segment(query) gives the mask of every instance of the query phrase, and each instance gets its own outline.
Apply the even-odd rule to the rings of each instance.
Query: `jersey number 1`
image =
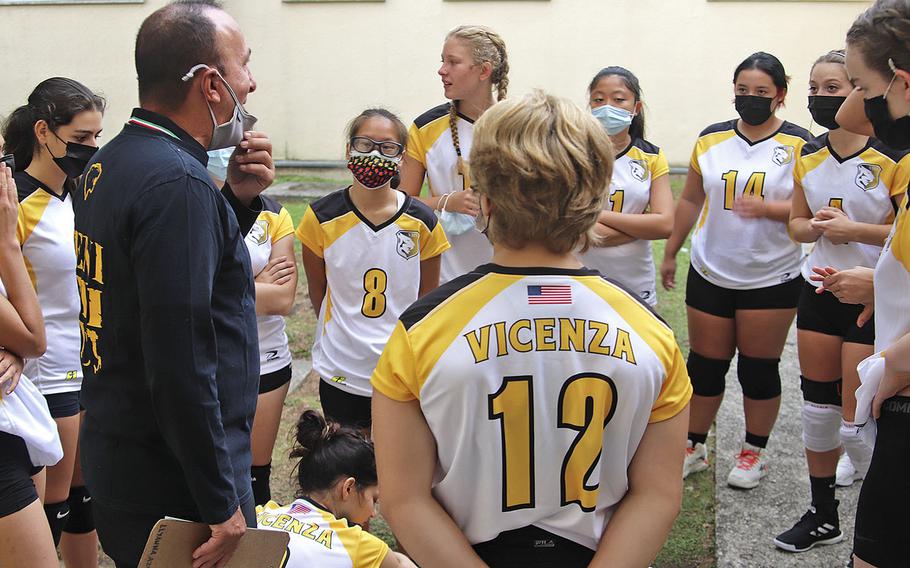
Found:
[[[382,316],[386,309],[386,301],[385,292],[387,288],[387,274],[382,270],[377,268],[373,268],[366,271],[363,280],[363,286],[365,293],[362,306],[362,313],[365,317],[372,318],[377,318]]]
[[[611,378],[595,373],[581,373],[567,378],[559,394],[556,427],[578,431],[563,460],[561,471],[561,506],[577,503],[583,511],[589,512],[595,509],[598,496],[599,484],[588,485],[587,481],[601,456],[604,430],[614,414],[616,407],[616,388]],[[499,390],[488,397],[489,419],[500,421],[502,449],[502,511],[509,511],[535,507],[534,402],[531,376],[505,377]]]
[[[764,199],[763,188],[766,172],[755,172],[750,175],[743,190],[743,196],[752,196],[760,199]],[[725,183],[724,206],[724,210],[732,210],[734,205],[735,197],[736,180],[739,172],[736,170],[732,170],[721,175]]]

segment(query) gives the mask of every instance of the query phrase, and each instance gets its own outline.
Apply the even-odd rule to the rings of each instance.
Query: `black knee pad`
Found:
[[[44,505],[45,514],[46,514],[53,538],[55,546],[59,545],[60,540],[63,529],[68,521],[70,511],[68,501]]]
[[[270,485],[270,481],[271,463],[260,466],[253,465],[251,469],[252,487],[254,499],[256,505],[264,505],[271,500]]]
[[[769,400],[781,395],[781,380],[779,370],[779,358],[770,359],[750,357],[739,353],[737,371],[744,397],[756,400]]]
[[[86,534],[92,532],[95,528],[92,512],[91,498],[85,486],[79,486],[77,487],[72,487],[67,501],[69,505],[70,511],[68,520],[63,530],[68,533],[77,534]]]
[[[842,406],[842,379],[824,382],[811,380],[800,374],[800,385],[804,400],[808,402],[820,405],[827,405]]]
[[[725,377],[730,365],[730,360],[708,358],[690,350],[687,361],[687,370],[696,395],[708,397],[719,396],[723,394],[725,387]]]

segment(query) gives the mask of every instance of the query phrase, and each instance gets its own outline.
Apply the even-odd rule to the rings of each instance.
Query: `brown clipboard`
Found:
[[[192,568],[192,552],[210,538],[211,532],[207,524],[170,518],[166,518],[157,522],[150,534],[138,566],[142,568]],[[247,528],[231,560],[227,565],[228,568],[280,568],[286,552],[290,537],[287,532],[275,530]]]

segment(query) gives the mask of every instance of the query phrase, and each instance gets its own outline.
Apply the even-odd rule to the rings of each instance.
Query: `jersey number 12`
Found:
[[[583,511],[589,512],[595,510],[600,483],[589,485],[587,481],[601,456],[603,445],[603,432],[615,413],[617,393],[615,385],[609,377],[595,373],[580,373],[568,378],[562,387],[558,399],[556,427],[575,430],[577,434],[562,461],[560,494],[562,507],[576,502]],[[504,378],[499,390],[488,397],[489,419],[500,421],[502,449],[502,511],[509,511],[535,507],[535,466],[533,376],[512,376]]]

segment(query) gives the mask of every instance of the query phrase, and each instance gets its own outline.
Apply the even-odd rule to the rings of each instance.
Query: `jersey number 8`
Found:
[[[604,430],[615,413],[617,393],[615,385],[609,377],[594,373],[580,373],[568,378],[562,387],[558,399],[556,427],[578,431],[563,460],[561,470],[561,507],[576,503],[585,512],[595,511],[600,483],[589,485],[588,480],[602,454]],[[502,447],[502,511],[509,511],[535,507],[534,402],[531,376],[504,377],[501,387],[488,398],[489,419],[500,421]]]
[[[387,288],[387,274],[382,270],[377,268],[373,268],[366,271],[363,280],[363,286],[365,293],[361,311],[364,316],[370,318],[376,318],[380,317],[385,313],[386,307],[386,301],[385,292]]]

